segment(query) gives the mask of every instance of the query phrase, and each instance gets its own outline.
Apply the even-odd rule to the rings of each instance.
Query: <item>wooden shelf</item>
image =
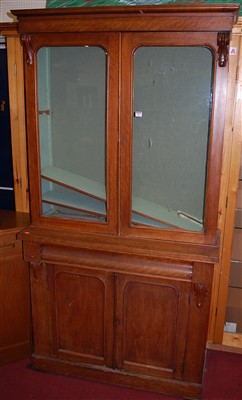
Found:
[[[42,178],[50,181],[79,192],[86,194],[104,202],[106,201],[106,196],[105,185],[101,183],[95,181],[79,175],[58,167],[53,166],[43,169],[41,172],[41,176]]]
[[[44,202],[87,212],[95,213],[97,215],[105,216],[106,212],[104,204],[106,201],[105,185],[95,181],[60,168],[52,166],[42,170],[41,177],[52,182],[75,191],[79,193],[79,195],[68,193],[64,193],[56,191],[51,191],[43,195]],[[202,223],[197,222],[193,217],[188,216],[184,213],[178,211],[170,210],[167,208],[140,198],[133,197],[133,215],[132,222],[159,228],[184,229],[198,231],[202,231]]]
[[[157,221],[139,214],[136,214],[134,211],[132,214],[132,223],[139,225],[146,225],[159,228],[164,228],[168,229],[172,228],[170,225],[163,223]]]
[[[223,337],[223,345],[235,347],[242,349],[242,334],[230,333],[224,332]]]
[[[64,207],[75,210],[93,214],[99,216],[106,217],[106,206],[104,202],[80,193],[71,192],[61,192],[54,190],[48,192],[43,194],[42,199],[44,203],[60,206],[58,207]]]
[[[160,225],[157,226],[161,227],[160,224],[164,227],[174,228],[179,229],[179,228],[194,231],[202,231],[203,227],[202,223],[195,220],[195,218],[181,211],[175,211],[143,199],[137,197],[133,197],[132,204],[133,213],[140,216],[144,218],[143,223],[145,224],[149,221],[148,225],[156,226],[155,221]],[[133,222],[139,222],[136,216],[136,220]]]

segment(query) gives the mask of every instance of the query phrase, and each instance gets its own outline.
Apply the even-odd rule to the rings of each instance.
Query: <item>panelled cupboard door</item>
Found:
[[[133,373],[155,376],[162,378],[178,379],[182,379],[182,370],[186,344],[186,335],[189,307],[190,282],[181,282],[157,278],[142,277],[129,275],[117,274],[116,277],[116,299],[117,306],[115,320],[116,324],[116,356],[115,365],[119,369]]]
[[[30,171],[31,205],[32,223],[59,228],[73,228],[88,232],[109,233],[117,233],[117,151],[119,83],[119,35],[114,33],[104,33],[100,35],[93,33],[77,33],[73,35],[61,33],[31,35],[34,53],[32,61],[25,69],[27,90],[26,97],[28,106],[35,104],[37,111],[28,115],[28,135]],[[31,84],[36,80],[37,85]]]
[[[51,354],[56,358],[67,360],[83,362],[88,364],[99,365],[112,366],[113,332],[113,279],[111,274],[100,271],[91,270],[78,267],[67,267],[56,264],[47,264],[47,279],[49,283],[49,298],[51,333]]]
[[[117,370],[161,378],[182,380],[184,361],[185,357],[187,328],[190,302],[191,283],[190,268],[185,271],[181,281],[171,277],[142,276],[111,271],[106,271],[99,268],[97,259],[92,267],[80,262],[76,265],[66,265],[56,262],[45,262],[39,267],[32,265],[31,270],[32,282],[36,289],[32,292],[33,300],[35,343],[36,354],[47,355],[53,359],[88,365],[113,368]]]

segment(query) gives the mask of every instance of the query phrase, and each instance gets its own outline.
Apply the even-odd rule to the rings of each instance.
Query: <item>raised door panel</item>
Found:
[[[181,378],[186,339],[186,330],[188,314],[190,282],[177,282],[154,278],[145,278],[134,276],[118,276],[117,319],[116,317],[117,331],[117,344],[116,363],[117,367],[123,370],[136,373],[140,373],[167,378]]]
[[[78,361],[91,364],[111,366],[112,362],[113,291],[112,289],[113,285],[112,275],[99,272],[72,267],[66,267],[55,265],[48,265],[48,275],[51,282],[51,296],[50,300],[51,308],[50,312],[52,328],[52,343],[51,350],[54,356],[61,359]]]

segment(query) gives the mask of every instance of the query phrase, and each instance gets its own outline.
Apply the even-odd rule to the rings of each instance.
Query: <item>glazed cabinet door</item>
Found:
[[[124,235],[190,241],[194,242],[215,241],[216,237],[219,187],[213,184],[214,180],[219,183],[220,175],[220,163],[222,147],[222,128],[219,123],[223,117],[219,112],[224,109],[224,96],[216,97],[216,91],[223,87],[226,68],[217,67],[215,49],[217,45],[217,35],[212,32],[194,36],[187,32],[181,35],[175,32],[139,33],[124,33],[122,37],[122,70],[125,76],[122,80],[121,134],[123,138],[121,145],[121,230]],[[214,107],[215,97],[219,107]],[[216,157],[211,157],[213,151],[216,151]]]
[[[36,33],[31,35],[31,49],[26,67],[26,88],[31,205],[32,225],[80,230],[85,233],[101,233],[199,243],[216,243],[219,193],[225,100],[219,93],[226,93],[227,68],[217,66],[217,32],[209,32],[193,35],[188,32],[121,32],[99,33],[92,32],[71,34],[65,33]],[[30,112],[35,104],[36,113]],[[29,40],[25,37],[26,47]]]
[[[28,136],[29,144],[30,184],[33,195],[31,202],[32,222],[47,226],[77,228],[83,231],[114,233],[117,229],[117,192],[116,188],[117,174],[118,95],[119,35],[105,33],[101,35],[80,33],[74,36],[63,34],[35,35],[31,37],[34,53],[26,68],[27,96],[27,109],[31,109],[34,102],[36,106],[36,114],[28,113]]]
[[[117,295],[116,324],[117,343],[116,354],[116,367],[122,370],[134,373],[156,376],[163,378],[180,379],[182,376],[182,370],[185,351],[186,339],[186,331],[188,318],[190,286],[190,282],[181,282],[157,278],[143,277],[121,274],[116,276]]]
[[[82,267],[66,266],[48,263],[43,265],[43,273],[47,278],[43,280],[38,280],[39,291],[39,295],[44,298],[34,301],[35,317],[41,320],[45,328],[40,330],[35,324],[35,336],[36,348],[40,353],[47,352],[52,357],[64,360],[76,361],[96,365],[112,366],[113,336],[113,282],[112,275],[108,273],[86,269]],[[40,315],[46,311],[48,315]],[[43,300],[43,305],[40,307],[41,300]],[[34,324],[39,323],[35,319]]]

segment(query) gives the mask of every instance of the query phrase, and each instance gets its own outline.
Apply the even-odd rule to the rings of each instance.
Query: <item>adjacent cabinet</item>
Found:
[[[18,17],[18,29],[24,47],[31,225],[20,234],[23,243],[25,260],[30,263],[34,343],[33,364],[36,368],[92,378],[109,382],[197,399],[201,392],[214,264],[218,262],[220,235],[218,225],[220,182],[230,34],[238,15],[238,5],[182,6],[102,7],[12,11]]]
[[[24,213],[5,210],[0,210],[0,294],[0,361],[0,365],[18,360],[22,358],[28,357],[32,349],[31,340],[31,327],[30,316],[31,312],[30,299],[29,268],[28,263],[23,260],[22,255],[22,246],[21,241],[16,240],[16,234],[29,224],[28,214]]]

